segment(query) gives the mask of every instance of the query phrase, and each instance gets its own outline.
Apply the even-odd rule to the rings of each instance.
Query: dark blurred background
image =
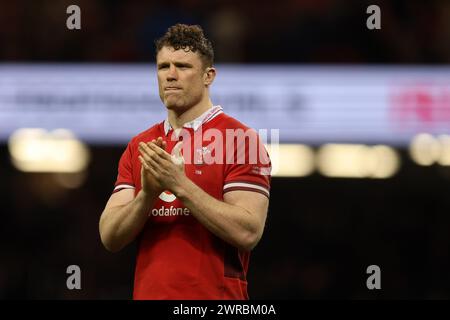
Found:
[[[133,63],[154,61],[154,39],[162,35],[169,25],[179,22],[201,25],[214,43],[217,63],[330,64],[446,65],[450,60],[450,1],[359,1],[332,0],[226,1],[176,0],[171,2],[102,0],[68,1],[2,1],[0,5],[0,61],[4,63],[81,62]],[[441,165],[419,166],[410,159],[407,148],[398,149],[402,160],[400,172],[388,179],[327,178],[317,173],[301,178],[273,177],[270,207],[265,234],[252,254],[249,275],[249,294],[254,299],[318,299],[341,298],[347,299],[450,298],[450,169]],[[98,233],[98,220],[115,182],[118,161],[125,144],[90,146],[91,158],[84,183],[77,188],[61,188],[54,173],[25,173],[18,170],[11,163],[7,145],[5,140],[0,147],[1,208],[0,237],[0,299],[131,299],[136,246],[131,246],[116,254],[109,253],[102,247]],[[67,19],[65,7],[76,3],[82,10],[82,31],[71,31],[64,27]],[[366,29],[366,7],[372,4],[380,5],[382,15],[382,30],[373,31]],[[66,267],[71,264],[80,265],[82,272],[82,291],[66,289]],[[380,266],[382,290],[369,291],[366,286],[366,267],[373,264]]]
[[[28,61],[134,62],[153,61],[154,47],[153,40],[162,35],[168,27],[178,22],[201,25],[215,45],[216,62],[253,63],[261,62],[282,63],[362,63],[431,64],[448,63],[450,58],[450,2],[445,0],[417,1],[398,0],[394,1],[334,0],[290,0],[272,1],[202,0],[142,1],[96,0],[70,1],[36,0],[1,1],[0,20],[0,60],[17,62]],[[82,32],[73,32],[61,27],[67,21],[66,8],[74,3],[82,9]],[[382,28],[377,33],[364,27],[367,19],[366,8],[373,4],[378,5],[382,12]]]

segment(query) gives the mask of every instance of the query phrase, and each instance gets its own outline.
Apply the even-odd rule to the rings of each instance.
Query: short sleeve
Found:
[[[135,185],[133,180],[132,167],[132,152],[131,148],[132,142],[130,142],[127,146],[120,159],[118,167],[118,175],[115,184],[113,192],[114,193],[124,189],[134,189]]]
[[[256,131],[250,129],[247,133],[248,137],[245,139],[234,139],[232,146],[227,145],[227,152],[233,153],[233,160],[227,155],[223,193],[238,190],[251,191],[261,193],[269,198],[270,194],[271,166],[270,158]]]

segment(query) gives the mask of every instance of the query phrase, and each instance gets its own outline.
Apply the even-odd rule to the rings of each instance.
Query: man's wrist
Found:
[[[155,199],[159,194],[157,191],[151,190],[147,190],[141,189],[140,192],[141,193],[143,198],[147,201],[151,201]]]
[[[191,187],[192,182],[187,176],[183,176],[183,177],[179,184],[175,187],[173,191],[172,191],[175,196],[182,201],[188,197]]]

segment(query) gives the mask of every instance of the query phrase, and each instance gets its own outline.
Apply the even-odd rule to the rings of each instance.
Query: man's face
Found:
[[[157,54],[156,58],[159,93],[161,99],[168,109],[183,112],[200,102],[205,92],[205,71],[200,57],[197,52],[185,51],[183,49],[175,50],[171,47],[163,47]]]

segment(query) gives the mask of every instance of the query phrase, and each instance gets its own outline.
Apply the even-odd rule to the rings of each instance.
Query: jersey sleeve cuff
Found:
[[[246,181],[247,182],[239,181],[235,181],[231,182],[226,182],[223,188],[223,193],[229,192],[230,191],[234,191],[238,190],[247,191],[257,192],[262,194],[269,198],[270,197],[270,193],[268,188],[260,184],[255,183]]]
[[[135,186],[133,184],[125,183],[120,183],[116,185],[113,190],[113,193],[115,193],[124,189],[135,189]]]

